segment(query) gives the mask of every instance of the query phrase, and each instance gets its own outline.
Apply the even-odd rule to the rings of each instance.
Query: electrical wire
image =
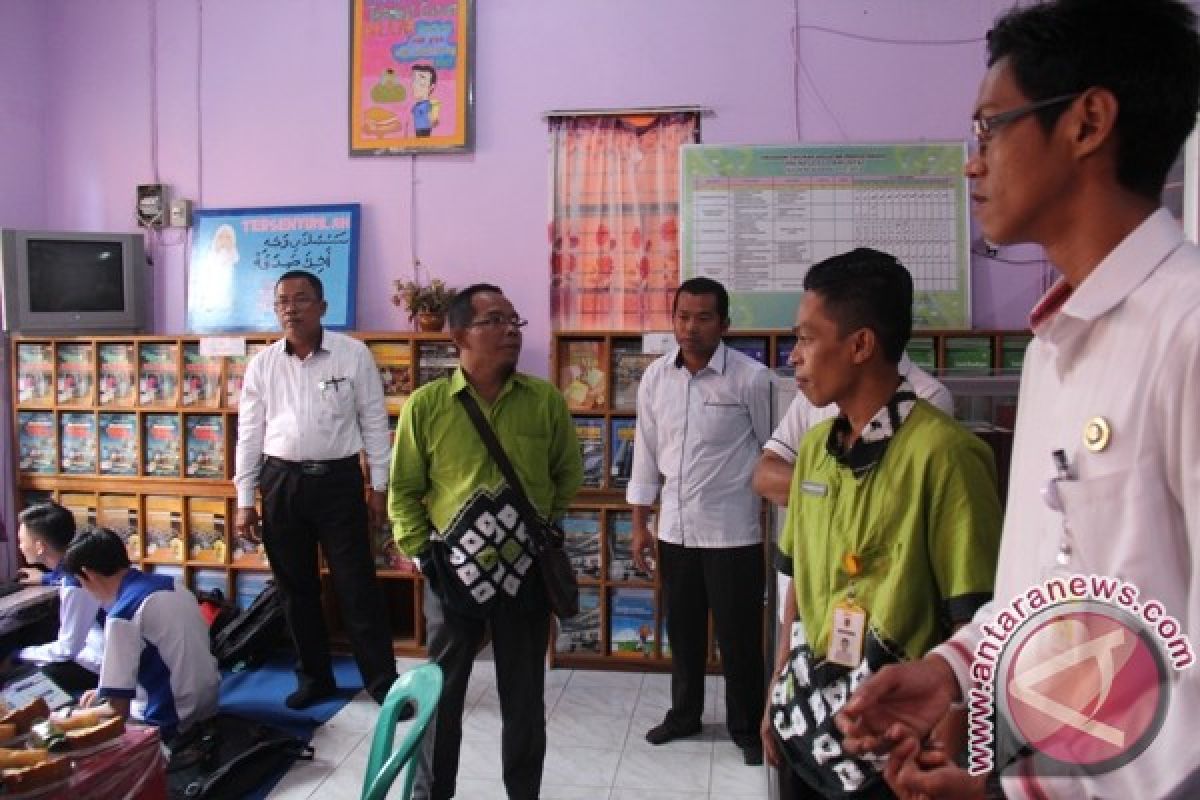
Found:
[[[810,24],[802,25],[797,24],[797,30],[819,32],[865,42],[903,46],[956,46],[980,44],[986,40],[984,36],[956,39],[901,39],[866,35],[836,29],[823,26]]]
[[[415,283],[420,283],[419,271],[420,263],[418,256],[417,241],[417,212],[416,208],[417,198],[417,182],[416,171],[417,159],[415,153],[410,155],[410,222],[409,226],[410,236],[410,256],[413,272],[413,279]]]

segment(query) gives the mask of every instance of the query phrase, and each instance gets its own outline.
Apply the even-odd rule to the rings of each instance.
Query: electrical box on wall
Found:
[[[165,222],[167,208],[165,186],[161,184],[146,184],[137,186],[137,200],[136,213],[138,224],[144,227],[162,227]]]
[[[179,198],[171,202],[170,206],[168,223],[170,227],[181,227],[185,228],[191,226],[191,214],[192,210],[191,203],[188,199]]]

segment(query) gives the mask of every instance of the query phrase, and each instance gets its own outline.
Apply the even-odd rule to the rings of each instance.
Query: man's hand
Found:
[[[655,538],[644,524],[640,525],[635,523],[632,530],[632,553],[634,562],[637,568],[653,576],[657,554],[655,546]]]
[[[783,755],[780,749],[780,742],[776,736],[771,718],[770,708],[766,708],[760,727],[760,736],[764,757],[768,765],[777,768],[782,768],[786,766]]]
[[[936,747],[922,749],[915,738],[908,737],[895,746],[890,755],[884,771],[885,781],[901,800],[983,800],[986,795],[986,775],[973,776],[955,764],[946,751]]]
[[[259,522],[259,516],[255,507],[252,506],[248,507],[238,507],[235,520],[235,528],[238,533],[253,541],[259,541],[259,536],[257,527]]]
[[[17,579],[20,583],[30,585],[40,585],[42,581],[45,571],[37,567],[30,566],[19,569],[17,573]]]
[[[90,707],[96,703],[97,689],[89,689],[84,691],[80,697],[78,704],[80,708],[86,708]]]
[[[907,737],[925,738],[945,715],[950,705],[959,695],[957,681],[948,664],[938,656],[928,656],[920,661],[889,665],[859,687],[836,718],[836,724],[845,737],[843,744],[847,751],[855,755],[886,752]]]
[[[369,490],[367,500],[369,526],[372,531],[377,531],[388,523],[387,506],[387,495],[385,491],[381,491]]]

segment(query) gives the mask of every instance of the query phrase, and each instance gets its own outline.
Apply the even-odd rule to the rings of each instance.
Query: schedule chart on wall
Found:
[[[970,324],[967,194],[963,171],[967,151],[962,143],[777,146],[684,146],[681,175],[681,214],[682,277],[705,276],[720,281],[730,290],[733,325],[739,329],[791,327],[808,267],[831,256],[862,246],[893,253],[912,272],[915,286],[914,325],[925,328],[967,328]]]

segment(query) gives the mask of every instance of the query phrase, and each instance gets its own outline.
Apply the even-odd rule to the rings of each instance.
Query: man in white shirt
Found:
[[[769,373],[762,364],[726,346],[720,337],[729,329],[728,294],[720,282],[696,277],[681,284],[674,298],[673,325],[678,347],[649,365],[639,386],[633,470],[626,497],[633,510],[632,554],[639,569],[662,571],[662,599],[672,654],[672,705],[663,722],[646,733],[646,740],[656,745],[700,732],[703,707],[708,613],[711,608],[726,684],[726,722],[732,739],[742,750],[746,764],[761,764],[762,749],[757,730],[765,699],[762,609],[765,577],[760,520],[761,503],[749,488],[755,461],[769,431]],[[657,532],[657,563],[651,566],[647,557],[656,543],[646,524],[655,500],[660,502]]]
[[[787,505],[796,453],[800,442],[809,429],[820,422],[837,416],[838,409],[835,403],[821,408],[814,407],[803,393],[798,392],[764,447],[753,477],[753,488],[756,493],[781,506]],[[899,374],[908,380],[918,397],[926,400],[949,416],[954,414],[953,397],[946,387],[915,364],[904,353],[898,365]]]
[[[985,235],[994,243],[1038,242],[1062,276],[1032,312],[1033,339],[1024,362],[1007,506],[993,604],[921,661],[887,668],[861,686],[838,720],[854,752],[895,748],[889,761],[890,782],[903,796],[980,797],[984,779],[951,766],[940,753],[917,745],[953,700],[976,700],[976,681],[985,681],[998,630],[1013,631],[1000,653],[1025,675],[1042,674],[1033,705],[1004,679],[995,680],[996,717],[1029,744],[996,762],[1008,797],[1184,798],[1200,796],[1200,737],[1195,736],[1195,714],[1200,705],[1200,674],[1174,658],[1194,652],[1165,647],[1170,631],[1200,642],[1200,255],[1159,202],[1166,177],[1196,119],[1200,81],[1200,45],[1194,12],[1179,0],[1058,0],[1008,11],[988,34],[988,66],[973,115],[978,149],[966,164],[974,210]],[[1080,575],[1111,579],[1140,592],[1131,605],[1090,595],[1092,619],[1110,619],[1117,602],[1129,615],[1114,631],[1131,646],[1143,641],[1146,669],[1127,669],[1133,651],[1101,650],[1063,674],[1039,647],[1105,643],[1067,601],[1049,607],[1059,636],[1021,639],[1023,632],[1049,630],[1033,615],[1019,628],[1009,627],[1044,586]],[[1100,720],[1120,745],[1101,770],[1075,759],[1095,751]],[[1127,713],[1164,694],[1168,702],[1142,719],[1158,721],[1140,728]],[[1040,748],[1047,742],[1071,745],[1065,757],[1051,760]],[[989,718],[975,710],[973,725]]]
[[[389,445],[381,379],[368,349],[361,341],[321,327],[326,305],[320,280],[310,272],[296,271],[283,274],[276,284],[274,307],[285,337],[257,354],[247,366],[239,407],[236,456],[237,530],[243,537],[256,537],[255,489],[262,490],[263,544],[283,600],[287,622],[298,653],[298,689],[285,700],[289,708],[303,708],[334,695],[336,688],[321,600],[318,546],[330,571],[341,614],[365,687],[374,699],[381,704],[396,676],[390,629],[375,572],[368,530],[385,524]],[[370,497],[366,500],[360,453],[365,450],[370,473]]]

